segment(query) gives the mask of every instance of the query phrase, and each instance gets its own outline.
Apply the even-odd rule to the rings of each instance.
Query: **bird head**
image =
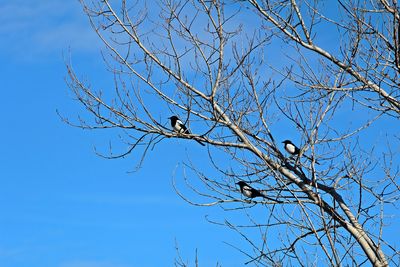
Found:
[[[172,121],[177,121],[178,119],[178,117],[174,115],[174,116],[169,117],[168,119],[170,119]]]
[[[291,144],[293,143],[289,140],[285,140],[281,143],[287,144]]]
[[[238,181],[240,182],[235,183],[241,187],[246,186],[244,185],[248,185],[243,181]]]

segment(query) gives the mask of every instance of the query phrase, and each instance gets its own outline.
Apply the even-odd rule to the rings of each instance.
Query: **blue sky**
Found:
[[[37,266],[79,267],[172,266],[176,256],[175,245],[178,244],[183,258],[192,262],[197,248],[201,266],[211,266],[218,262],[226,266],[242,266],[247,259],[224,242],[239,244],[243,242],[238,235],[223,227],[207,223],[205,215],[221,220],[221,208],[202,208],[191,206],[178,197],[172,186],[172,178],[181,176],[181,163],[187,157],[207,157],[207,151],[194,142],[186,142],[182,140],[166,140],[149,153],[141,169],[134,173],[136,156],[118,160],[105,160],[95,155],[94,147],[105,151],[109,141],[116,139],[113,131],[86,131],[65,125],[56,114],[57,110],[71,119],[84,113],[80,105],[75,102],[65,83],[66,70],[64,61],[70,59],[78,72],[99,83],[109,84],[100,54],[101,45],[82,12],[78,1],[48,0],[33,1],[16,0],[0,5],[0,15],[1,100],[0,110],[2,120],[0,164],[0,265],[8,267]],[[383,120],[367,138],[378,138],[387,122]],[[167,152],[171,145],[178,145],[173,154]],[[284,135],[275,129],[279,136],[284,140]]]
[[[66,70],[63,59],[70,57],[82,73],[101,82],[100,73],[104,72],[100,52],[101,46],[81,10],[78,1],[42,0],[37,1],[12,1],[0,4],[0,25],[1,93],[2,104],[0,110],[2,117],[0,168],[0,265],[9,267],[36,266],[83,267],[134,266],[172,266],[176,256],[175,245],[179,245],[183,258],[193,260],[197,247],[200,261],[205,266],[220,261],[233,267],[236,260],[234,250],[222,242],[238,239],[224,228],[209,224],[203,217],[213,209],[200,209],[189,205],[178,197],[172,187],[173,172],[182,158],[166,153],[167,147],[173,143],[178,144],[178,151],[185,153],[187,147],[201,152],[199,145],[172,140],[162,144],[148,156],[141,170],[129,174],[135,165],[132,159],[112,161],[95,156],[94,147],[105,148],[113,133],[85,131],[65,125],[57,115],[56,110],[71,118],[83,113],[81,107],[73,100],[65,82]],[[143,188],[151,188],[148,193]]]

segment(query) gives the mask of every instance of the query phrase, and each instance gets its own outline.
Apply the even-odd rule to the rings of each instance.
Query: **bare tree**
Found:
[[[209,163],[216,171],[210,175],[190,163],[186,165],[189,174],[198,176],[204,187],[193,186],[186,178],[186,185],[193,190],[194,195],[177,190],[178,194],[190,203],[204,206],[219,205],[232,212],[241,211],[246,222],[227,219],[222,222],[211,221],[226,226],[241,234],[250,248],[238,247],[255,265],[309,265],[320,263],[338,266],[358,266],[368,263],[374,266],[400,265],[399,250],[383,238],[388,214],[383,213],[387,206],[397,207],[399,196],[399,136],[388,129],[384,130],[388,140],[368,143],[362,142],[371,134],[374,123],[384,122],[398,128],[400,113],[400,20],[397,1],[339,1],[256,0],[240,1],[189,1],[161,0],[157,2],[136,1],[80,0],[93,28],[106,46],[105,62],[113,74],[115,82],[114,90],[105,92],[96,89],[78,78],[72,67],[68,65],[69,85],[79,101],[93,117],[93,121],[79,120],[78,127],[93,129],[118,128],[124,135],[128,150],[108,157],[115,158],[126,156],[134,150],[141,150],[144,158],[148,150],[167,138],[193,139],[208,144]],[[196,125],[195,133],[178,133],[173,131],[165,114],[177,114],[187,126]],[[298,155],[291,155],[284,151],[281,138],[295,132],[300,149]],[[265,196],[252,199],[244,198],[235,183],[242,179]],[[203,202],[195,202],[191,196],[202,197]],[[220,162],[222,154],[226,160]]]

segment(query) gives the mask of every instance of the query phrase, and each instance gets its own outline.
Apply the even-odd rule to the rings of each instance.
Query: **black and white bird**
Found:
[[[169,117],[171,124],[172,127],[175,132],[182,134],[191,134],[191,132],[190,131],[178,117],[174,115],[174,116]],[[200,141],[195,139],[195,141],[202,145],[203,146],[205,146],[205,144]]]
[[[249,198],[261,197],[265,199],[267,199],[274,202],[275,203],[283,203],[282,201],[268,197],[269,196],[266,196],[265,192],[260,191],[252,187],[245,182],[244,181],[240,181],[235,184],[239,185],[241,193],[246,197]]]
[[[284,149],[290,154],[294,156],[298,156],[300,153],[300,149],[289,140],[285,140],[282,142],[284,145]],[[312,161],[312,160],[313,159],[308,156],[303,154],[303,156]],[[316,164],[320,164],[316,161],[315,162]]]
[[[247,183],[243,181],[240,181],[235,184],[239,185],[241,193],[246,197],[248,198],[263,197],[264,197],[259,190],[257,190],[248,185]]]
[[[285,140],[282,142],[284,145],[284,147],[287,152],[292,155],[299,155],[300,151],[300,149],[289,140]]]

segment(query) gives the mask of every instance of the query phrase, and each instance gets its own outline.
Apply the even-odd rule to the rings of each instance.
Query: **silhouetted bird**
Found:
[[[182,134],[191,134],[191,132],[189,130],[180,119],[176,116],[173,116],[169,117],[169,118],[171,122],[171,125],[174,131],[175,131]],[[205,146],[205,144],[200,141],[195,139],[195,141],[196,141],[203,146]]]

